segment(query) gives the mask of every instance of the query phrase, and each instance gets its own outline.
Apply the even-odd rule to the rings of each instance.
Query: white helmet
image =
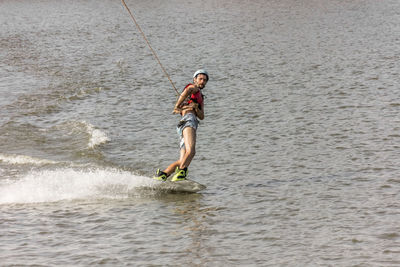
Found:
[[[200,69],[198,70],[194,73],[193,78],[195,78],[198,76],[196,75],[203,74],[207,76],[207,81],[209,80],[209,76],[207,71],[203,69]]]

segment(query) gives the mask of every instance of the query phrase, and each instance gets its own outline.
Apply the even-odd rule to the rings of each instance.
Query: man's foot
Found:
[[[159,169],[158,169],[155,176],[154,175],[153,179],[161,181],[166,181],[167,179],[167,174]]]
[[[174,175],[171,179],[171,181],[179,181],[186,180],[187,172],[187,167],[183,169],[181,169],[178,167],[177,167]]]

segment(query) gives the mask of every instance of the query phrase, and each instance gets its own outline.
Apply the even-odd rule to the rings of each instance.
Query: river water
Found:
[[[190,177],[208,187],[198,194],[170,194],[140,190],[141,186],[153,183],[149,178],[157,168],[164,168],[179,156],[175,126],[179,118],[171,113],[175,100],[175,93],[120,1],[97,1],[1,0],[0,6],[0,266],[80,266],[95,265],[118,266],[400,266],[400,95],[399,91],[400,51],[400,2],[396,0],[286,0],[126,1],[178,88],[184,88],[197,68],[206,68],[211,76],[205,90],[205,118],[198,130],[197,154],[189,170]]]

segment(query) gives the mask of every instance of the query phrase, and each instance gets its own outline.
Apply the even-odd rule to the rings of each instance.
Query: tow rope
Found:
[[[179,97],[180,93],[178,91],[169,75],[163,66],[159,58],[156,53],[151,46],[150,43],[146,37],[140,26],[137,22],[129,8],[126,4],[124,0],[121,0],[123,4],[129,13],[131,17],[137,28],[146,42],[147,44],[154,56],[164,73],[166,77],[167,77],[176,93]]]

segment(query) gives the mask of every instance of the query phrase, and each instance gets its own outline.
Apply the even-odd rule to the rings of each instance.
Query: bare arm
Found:
[[[180,109],[183,112],[187,110],[189,110],[194,111],[197,117],[201,120],[205,119],[204,118],[204,104],[202,103],[200,108],[198,103],[193,103],[193,102],[189,104],[184,106],[184,107]]]
[[[199,90],[197,86],[193,85],[190,85],[184,90],[178,99],[174,107],[173,113],[175,114],[180,113],[184,110],[187,108],[183,108],[182,105],[186,98],[190,95],[197,92]],[[190,106],[189,106],[187,107],[194,108]]]
[[[196,116],[201,120],[205,119],[204,118],[204,104],[202,101],[201,106],[199,109],[199,105],[195,103],[196,104],[194,110],[196,112]]]

